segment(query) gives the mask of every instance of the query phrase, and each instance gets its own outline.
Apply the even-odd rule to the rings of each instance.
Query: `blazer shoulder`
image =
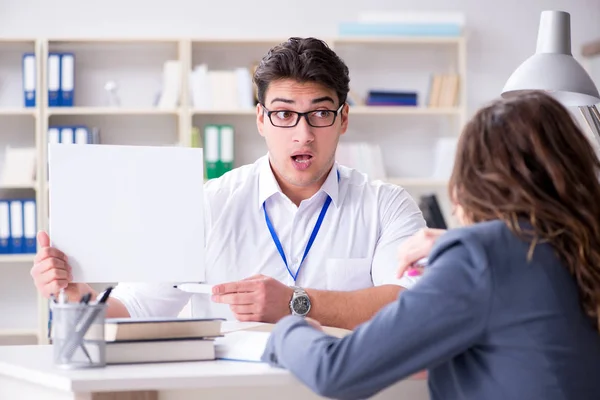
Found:
[[[458,246],[466,247],[471,259],[478,265],[487,269],[490,251],[493,247],[506,245],[507,240],[507,236],[510,232],[504,222],[497,220],[492,221],[488,221],[450,230],[439,238],[431,252],[429,259],[429,263],[433,263],[435,259],[441,256],[449,249]]]

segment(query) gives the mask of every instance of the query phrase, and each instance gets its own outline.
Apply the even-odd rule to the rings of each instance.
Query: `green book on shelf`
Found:
[[[211,125],[213,124],[204,126],[204,135],[205,179],[212,179],[220,176],[219,171],[219,144],[220,140],[219,138],[220,134],[218,125]]]
[[[229,125],[221,125],[220,128],[219,164],[220,176],[227,172],[233,169],[234,161],[234,130],[233,126]]]
[[[200,132],[199,128],[194,126],[191,131],[191,141],[190,146],[193,148],[197,148],[202,147],[201,144]]]

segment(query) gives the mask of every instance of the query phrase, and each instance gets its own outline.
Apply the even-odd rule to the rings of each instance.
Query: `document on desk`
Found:
[[[202,149],[196,148],[147,146],[49,144],[49,233],[52,245],[65,253],[72,268],[74,282],[200,282],[205,280],[204,265],[203,186],[204,182]]]
[[[217,359],[234,361],[261,362],[261,357],[265,349],[271,332],[236,331],[227,333],[222,337],[215,338],[215,351]]]

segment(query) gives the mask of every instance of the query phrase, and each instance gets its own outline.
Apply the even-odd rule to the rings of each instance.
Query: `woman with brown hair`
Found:
[[[296,317],[287,317],[279,322],[271,336],[262,360],[289,370],[320,395],[344,399],[365,398],[418,371],[428,368],[431,399],[545,399],[600,399],[600,185],[598,178],[600,163],[591,145],[563,106],[546,94],[534,92],[507,100],[499,100],[478,111],[465,128],[460,138],[449,189],[462,227],[442,234],[436,231],[420,233],[401,250],[401,272],[419,257],[428,256],[429,263],[419,281],[412,289],[401,292],[397,300],[343,339],[326,336],[314,322]]]

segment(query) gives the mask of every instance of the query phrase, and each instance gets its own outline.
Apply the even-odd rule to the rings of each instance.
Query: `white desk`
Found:
[[[315,399],[319,398],[287,372],[261,363],[252,363],[217,361],[110,366],[104,368],[81,370],[63,370],[52,365],[52,347],[48,345],[32,345],[28,346],[0,346],[0,400],[44,399],[48,400],[164,400],[217,399],[221,400],[258,399],[262,400],[275,399]],[[417,400],[428,400],[426,379],[407,379],[380,393],[374,399]]]

